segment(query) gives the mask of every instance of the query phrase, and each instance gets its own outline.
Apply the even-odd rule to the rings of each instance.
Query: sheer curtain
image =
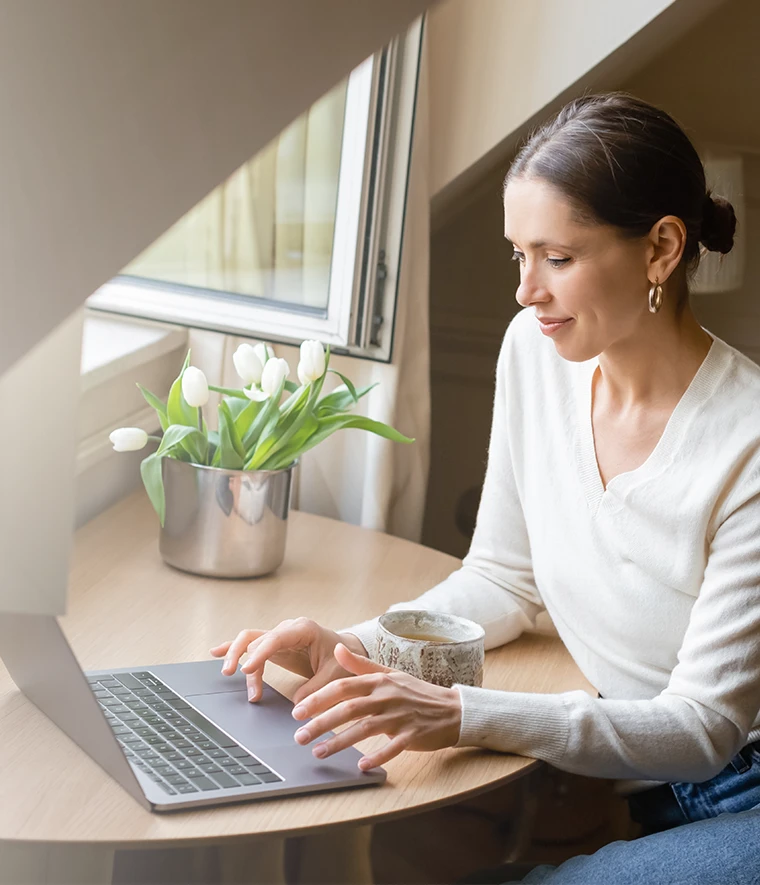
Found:
[[[393,359],[387,364],[336,356],[330,365],[348,376],[357,386],[378,383],[377,387],[360,402],[357,412],[390,424],[417,441],[410,445],[395,444],[360,430],[340,430],[302,457],[294,484],[293,507],[420,541],[429,465],[430,426],[429,341],[429,229],[427,51],[423,45],[421,61],[396,316]],[[274,188],[275,205],[259,206],[246,223],[254,224],[257,212],[270,223],[262,225],[256,241],[271,249],[271,243],[297,243],[299,225],[288,220],[295,217],[298,199],[304,200],[300,218],[321,218],[327,194],[299,194],[297,180],[308,163],[327,162],[324,154],[308,153],[311,122],[288,136],[288,144],[277,153],[277,169],[282,173],[281,153],[286,153],[296,181],[284,189]],[[192,361],[225,387],[238,384],[231,356],[243,339],[195,329],[191,333]],[[332,230],[322,225],[300,227],[311,232],[302,241],[305,256],[311,248],[318,254],[331,246]],[[298,360],[298,348],[275,345],[276,354],[288,360],[293,381]],[[287,249],[275,250],[286,261]]]

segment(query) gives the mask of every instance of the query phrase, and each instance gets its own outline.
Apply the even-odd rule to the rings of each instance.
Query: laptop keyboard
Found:
[[[141,770],[170,795],[219,791],[278,782],[284,780],[257,758],[226,735],[212,722],[192,707],[150,672],[138,671],[87,677],[89,684],[130,764]]]

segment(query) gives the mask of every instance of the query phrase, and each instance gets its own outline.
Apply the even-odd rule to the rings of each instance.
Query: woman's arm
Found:
[[[708,779],[721,770],[744,744],[760,708],[760,469],[756,465],[740,484],[711,543],[703,580],[668,687],[652,700],[601,700],[579,691],[552,695],[510,693],[458,686],[464,709],[458,746],[480,746],[537,757],[565,770],[598,777],[697,782]]]
[[[527,531],[513,471],[508,434],[510,385],[508,373],[512,344],[511,326],[505,336],[497,364],[495,397],[487,469],[474,533],[469,551],[460,568],[443,581],[413,600],[394,604],[389,610],[408,609],[432,610],[456,614],[470,619],[484,626],[486,650],[510,642],[533,624],[543,606],[534,581]],[[375,653],[376,618],[342,630],[358,637],[373,659]]]

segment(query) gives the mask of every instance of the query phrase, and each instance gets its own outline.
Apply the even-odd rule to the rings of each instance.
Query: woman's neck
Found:
[[[674,407],[688,387],[709,351],[713,340],[701,327],[688,306],[677,317],[674,311],[664,315],[653,315],[637,335],[614,345],[599,355],[600,379],[608,404],[620,412],[635,411],[640,408]]]

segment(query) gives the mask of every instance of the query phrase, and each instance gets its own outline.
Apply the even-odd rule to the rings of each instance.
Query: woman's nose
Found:
[[[539,282],[534,275],[524,271],[515,296],[518,303],[523,307],[527,307],[537,303],[545,302],[551,298],[549,292]]]

